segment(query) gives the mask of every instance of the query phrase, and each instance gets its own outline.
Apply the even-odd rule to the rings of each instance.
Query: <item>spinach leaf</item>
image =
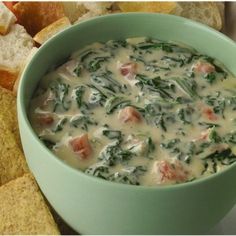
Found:
[[[80,61],[83,62],[90,56],[93,54],[97,54],[96,53],[94,50],[89,49],[85,51],[80,54]]]
[[[215,123],[203,122],[198,122],[199,125],[204,126],[207,128],[220,127],[220,125]]]
[[[92,91],[89,102],[91,104],[97,104],[104,105],[105,102],[107,98],[107,95],[104,93],[99,89],[96,86],[92,85],[86,85],[92,89]]]
[[[111,130],[105,129],[107,130],[103,130],[103,135],[112,140],[115,139],[119,140],[120,142],[122,139],[122,132],[117,130]]]
[[[188,106],[186,108],[182,108],[178,109],[177,114],[178,117],[183,124],[191,124],[192,122],[192,114],[194,113],[194,109],[192,107]]]
[[[71,101],[66,101],[66,98],[69,92],[70,85],[63,83],[58,79],[59,80],[54,81],[50,84],[50,88],[54,95],[54,100],[53,98],[54,103],[53,112],[57,112],[55,111],[59,108],[64,110],[65,111],[69,110],[71,103]]]
[[[178,67],[182,67],[185,63],[184,59],[180,58],[177,58],[168,56],[164,56],[160,59],[168,62],[174,62],[175,64],[173,66],[177,64],[180,66]]]
[[[227,159],[229,160],[233,159],[231,160],[236,161],[236,157],[235,155],[229,147],[228,149],[226,149],[222,151],[216,151],[203,158],[203,160],[209,159],[217,161],[215,160],[219,160],[222,161]]]
[[[88,68],[89,72],[94,72],[101,68],[101,64],[102,62],[106,62],[110,57],[96,57],[92,59],[88,64]]]
[[[216,78],[216,76],[214,72],[210,73],[208,73],[203,76],[203,79],[207,80],[208,83],[213,84],[211,83],[215,82]]]
[[[228,97],[227,96],[226,101],[229,106],[229,108],[230,106],[233,111],[235,111],[236,109],[236,96],[230,96],[232,97]]]
[[[142,166],[136,166],[134,167],[128,167],[119,172],[117,172],[108,177],[110,181],[112,181],[120,183],[122,183],[134,185],[140,185],[139,178],[139,176],[144,174],[147,170],[146,167]]]
[[[52,149],[53,149],[53,147],[57,144],[55,142],[48,139],[45,139],[43,138],[41,139],[43,143],[44,143],[47,148]]]
[[[84,67],[80,64],[76,65],[78,66],[72,71],[77,75],[78,78],[80,76],[83,68]]]
[[[159,113],[158,116],[156,116],[154,120],[154,124],[158,127],[159,125],[162,129],[162,130],[166,132],[167,130],[167,128],[165,122],[165,117],[164,119],[165,113]]]
[[[147,155],[148,157],[150,153],[151,154],[154,150],[155,151],[156,148],[151,137],[148,137],[145,141],[145,142],[147,146]]]
[[[209,134],[209,138],[212,143],[219,143],[223,140],[221,138],[215,129],[215,127],[214,127],[212,128],[211,129],[211,130]]]
[[[123,88],[121,84],[116,80],[112,78],[112,73],[108,71],[104,72],[106,73],[97,74],[93,74],[91,77],[92,82],[97,86],[98,86],[107,90],[108,90],[113,93],[122,92],[123,92]]]
[[[105,107],[106,113],[109,114],[113,113],[116,109],[119,109],[127,106],[131,104],[131,101],[126,99],[127,98],[114,96],[112,97],[111,97],[106,100]]]
[[[77,103],[79,109],[80,107],[80,109],[82,113],[86,113],[89,108],[87,103],[83,101],[84,93],[85,95],[86,87],[82,85],[77,87],[76,87],[74,91],[76,101]]]
[[[194,154],[196,154],[196,147],[195,143],[191,141],[191,143],[190,141],[187,145],[187,149],[188,149],[185,156],[184,157],[184,163],[185,161],[188,165],[190,163]]]
[[[115,164],[124,162],[130,160],[133,156],[134,155],[131,151],[127,150],[123,150],[118,144],[117,142],[110,144],[106,146],[102,152],[100,153],[99,158],[99,159],[103,161],[103,163],[104,163],[109,166],[114,166]]]
[[[127,44],[126,40],[111,40],[113,41],[109,41],[105,46],[105,48],[116,49],[123,47],[124,49],[127,45]]]
[[[54,132],[58,132],[63,130],[63,126],[66,124],[67,120],[67,118],[63,118],[60,120],[59,121],[56,125],[52,130]]]
[[[170,43],[162,42],[143,42],[145,43],[140,43],[136,45],[136,49],[146,50],[149,49],[160,49],[166,52],[173,52],[172,45]]]
[[[226,103],[225,98],[221,97],[221,93],[219,92],[218,92],[213,95],[209,95],[205,97],[204,98],[205,103],[208,105],[213,107],[213,111],[217,114],[221,115],[224,119],[224,111],[226,107]]]
[[[70,124],[74,127],[78,128],[80,127],[82,129],[87,131],[88,130],[88,126],[91,125],[96,125],[94,126],[98,125],[98,123],[87,115],[78,115],[73,117],[72,117],[70,121]]]
[[[180,143],[180,139],[176,138],[177,139],[172,139],[168,141],[165,143],[161,143],[160,146],[162,148],[168,149],[172,149],[172,148],[176,147],[177,144]]]
[[[229,144],[236,144],[236,132],[233,132],[226,134],[225,138],[224,136],[224,141]]]
[[[149,78],[144,75],[138,74],[136,76],[136,80],[138,80],[138,81],[135,85],[142,88],[140,89],[142,90],[146,90],[150,92],[157,93],[160,97],[164,98],[173,99],[173,98],[171,95],[171,93],[175,91],[175,86],[172,81],[171,83],[170,81],[161,79],[159,76],[154,78]]]
[[[104,163],[99,163],[94,165],[93,165],[89,167],[85,170],[85,173],[90,175],[104,179],[107,179],[109,174],[109,168],[108,166],[103,164]]]
[[[224,79],[225,78],[229,75],[228,74],[223,68],[216,64],[215,59],[211,57],[204,55],[200,55],[200,57],[211,64],[215,67],[215,71],[218,73],[224,74],[223,75]]]
[[[181,79],[182,78],[170,78],[171,81],[175,82],[175,83],[179,88],[181,90],[188,96],[189,96],[189,97],[194,99],[199,98],[199,96],[196,91],[197,90],[197,86],[196,81],[193,81],[195,80],[189,78],[185,78]]]

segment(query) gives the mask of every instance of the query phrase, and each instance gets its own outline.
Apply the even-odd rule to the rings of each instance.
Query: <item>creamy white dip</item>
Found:
[[[35,92],[30,105],[29,118],[34,129],[41,140],[60,158],[69,164],[91,175],[113,181],[136,185],[157,185],[181,183],[190,181],[210,175],[220,171],[236,161],[235,149],[236,139],[236,79],[217,61],[190,48],[178,44],[143,38],[134,38],[123,41],[110,41],[106,43],[95,43],[73,54],[69,61],[44,76]]]

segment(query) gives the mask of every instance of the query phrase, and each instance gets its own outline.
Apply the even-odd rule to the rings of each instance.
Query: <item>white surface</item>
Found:
[[[236,235],[236,205],[221,222],[212,229],[209,233],[209,234],[214,235]]]

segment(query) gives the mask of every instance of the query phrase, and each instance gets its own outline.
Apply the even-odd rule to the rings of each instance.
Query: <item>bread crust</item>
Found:
[[[27,234],[28,235],[40,234],[47,235],[59,235],[60,233],[56,224],[47,206],[41,193],[40,192],[35,180],[31,174],[26,174],[21,177],[9,182],[0,188],[0,234],[6,234],[15,235],[13,234],[23,235]]]
[[[42,44],[50,38],[59,32],[68,27],[71,26],[70,20],[66,17],[62,17],[62,18],[54,22],[43,29],[35,35],[33,39],[37,42],[37,43]]]
[[[12,69],[1,66],[0,67],[0,86],[9,90],[12,90],[14,86],[15,81],[17,80],[18,74],[19,72],[15,70],[12,70]]]
[[[58,2],[18,2],[18,3],[14,5],[14,11],[19,23],[20,24],[24,25],[28,33],[32,36],[33,36],[41,30],[50,24],[59,19],[65,16],[64,11],[64,9],[62,3]]]
[[[16,18],[14,14],[6,7],[4,3],[0,1],[0,34],[1,34],[5,35],[9,30],[12,24],[14,24],[16,22]]]
[[[0,87],[0,105],[1,109],[0,116],[0,186],[5,184],[13,179],[17,178],[28,172],[28,169],[25,158],[23,154],[22,147],[21,148],[19,133],[17,121],[16,104],[16,99],[12,92]]]
[[[117,4],[122,11],[123,12],[153,12],[166,13],[170,13],[176,7],[176,3],[174,2],[117,2]]]

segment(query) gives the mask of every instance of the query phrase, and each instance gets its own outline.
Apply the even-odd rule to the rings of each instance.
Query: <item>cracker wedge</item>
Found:
[[[34,179],[31,174],[27,174],[10,182],[0,188],[0,234],[7,234],[11,235],[16,234],[23,234],[34,235],[32,234],[56,235],[60,234],[58,229],[50,212],[44,200]]]

